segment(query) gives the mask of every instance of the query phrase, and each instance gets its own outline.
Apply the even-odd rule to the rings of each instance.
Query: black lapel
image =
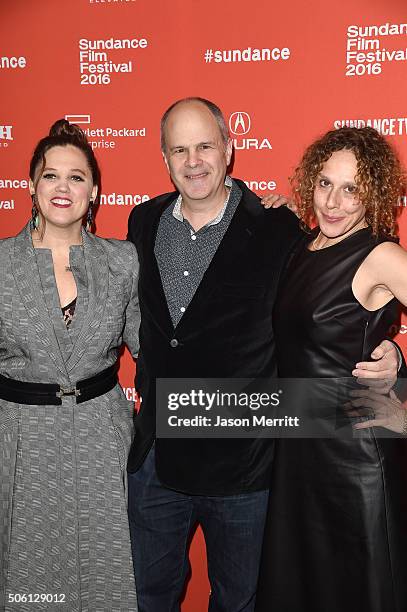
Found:
[[[146,214],[141,228],[140,245],[141,243],[140,272],[140,291],[144,309],[148,310],[150,315],[160,327],[165,334],[172,335],[174,328],[169,311],[154,250],[155,242],[160,218],[165,209],[174,201],[178,194],[173,193],[150,205],[151,208],[146,209]]]

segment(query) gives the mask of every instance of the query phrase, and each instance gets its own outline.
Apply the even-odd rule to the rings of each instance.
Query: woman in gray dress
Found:
[[[128,242],[100,238],[90,233],[93,210],[99,194],[100,172],[91,147],[80,129],[61,119],[53,125],[49,135],[38,143],[30,167],[30,189],[33,201],[32,220],[17,236],[0,241],[0,610],[66,610],[70,612],[137,611],[137,606],[128,527],[125,487],[126,459],[132,436],[132,404],[127,401],[117,381],[116,363],[123,340],[134,356],[138,348],[139,307],[137,294],[138,262],[135,246]]]

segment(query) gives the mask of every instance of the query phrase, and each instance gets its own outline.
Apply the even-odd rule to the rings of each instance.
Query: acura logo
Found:
[[[251,120],[249,115],[245,112],[235,112],[230,116],[229,123],[229,127],[231,132],[236,135],[240,136],[244,135],[248,133],[251,127]]]

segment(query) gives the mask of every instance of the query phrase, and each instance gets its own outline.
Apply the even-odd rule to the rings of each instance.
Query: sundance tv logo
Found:
[[[0,125],[0,147],[8,147],[9,143],[9,142],[14,140],[12,134],[12,132],[13,126],[9,125]]]
[[[234,148],[237,150],[252,150],[250,149],[260,150],[265,149],[272,150],[272,146],[268,138],[261,138],[245,137],[251,131],[252,123],[251,116],[246,112],[242,111],[232,112],[229,118],[229,127],[230,131],[234,136],[233,140]]]

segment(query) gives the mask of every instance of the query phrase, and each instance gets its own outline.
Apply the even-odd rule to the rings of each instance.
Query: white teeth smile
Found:
[[[208,175],[205,173],[201,173],[203,174],[195,175],[187,175],[187,178],[190,179],[198,179],[206,177]]]
[[[71,201],[66,199],[61,199],[55,198],[52,200],[51,201],[56,204],[63,205],[67,206],[71,204]]]

